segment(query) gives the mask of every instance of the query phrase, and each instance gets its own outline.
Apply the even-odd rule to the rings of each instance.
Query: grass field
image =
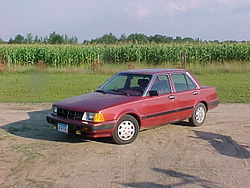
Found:
[[[3,102],[52,102],[60,100],[69,97],[89,92],[96,89],[99,85],[109,77],[108,75],[85,75],[77,73],[53,73],[31,72],[27,72],[25,73],[1,73],[0,80],[0,101]]]
[[[33,69],[18,68],[19,71],[0,72],[0,102],[53,102],[70,97],[90,92],[96,89],[115,72],[126,68],[124,67],[106,66],[103,70],[97,73],[93,73],[79,69],[49,69],[44,71],[40,71]],[[203,85],[209,85],[217,88],[219,98],[222,103],[250,103],[250,75],[249,66],[240,66],[240,64],[235,65],[217,66],[200,67],[202,66],[194,67],[187,67],[196,75]],[[139,68],[143,68],[140,65]]]

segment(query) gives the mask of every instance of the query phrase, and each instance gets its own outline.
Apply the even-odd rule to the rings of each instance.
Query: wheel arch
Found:
[[[206,101],[201,101],[197,103],[197,104],[201,103],[205,105],[207,112],[208,110],[208,105]]]
[[[140,128],[141,126],[141,121],[139,117],[139,116],[134,113],[128,113],[125,115],[129,115],[135,118],[137,121],[139,125]]]
[[[124,111],[120,113],[115,118],[117,121],[118,122],[120,118],[126,115],[129,115],[135,118],[137,121],[139,125],[140,128],[141,126],[141,119],[139,115],[135,112],[132,110],[128,110]]]

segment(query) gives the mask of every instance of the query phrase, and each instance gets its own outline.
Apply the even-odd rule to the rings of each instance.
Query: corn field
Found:
[[[42,61],[46,66],[53,67],[83,66],[86,67],[91,66],[91,64],[97,61],[105,63],[120,63],[133,62],[155,64],[155,65],[166,62],[175,64],[180,62],[180,53],[185,52],[188,63],[205,63],[216,62],[239,61],[243,62],[246,61],[250,61],[250,43],[189,43],[181,44],[174,43],[170,44],[158,44],[136,45],[129,44],[119,45],[71,45],[73,46],[65,45],[0,45],[0,63],[5,63],[8,65],[26,65],[35,64],[39,61]]]

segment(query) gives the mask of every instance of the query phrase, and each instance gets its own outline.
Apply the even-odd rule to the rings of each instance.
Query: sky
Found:
[[[159,34],[174,37],[178,36],[185,37],[200,38],[203,40],[218,40],[222,41],[227,40],[250,41],[250,0],[0,0],[0,38],[7,41],[12,37],[13,39],[18,33],[24,36],[28,33],[44,37],[49,35],[53,31],[60,34],[66,34],[69,36],[76,36],[79,42],[96,38],[108,33],[112,33],[118,37],[122,34],[128,35],[132,33],[142,33],[148,35],[152,35]]]

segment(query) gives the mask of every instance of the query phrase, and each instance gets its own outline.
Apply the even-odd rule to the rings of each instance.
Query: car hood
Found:
[[[94,92],[90,93],[74,97],[63,100],[56,103],[54,105],[59,107],[76,111],[80,111],[85,112],[85,111],[92,112],[98,112],[104,109],[114,106],[130,102],[137,100],[141,96],[130,96],[114,94],[102,93],[97,92]]]

